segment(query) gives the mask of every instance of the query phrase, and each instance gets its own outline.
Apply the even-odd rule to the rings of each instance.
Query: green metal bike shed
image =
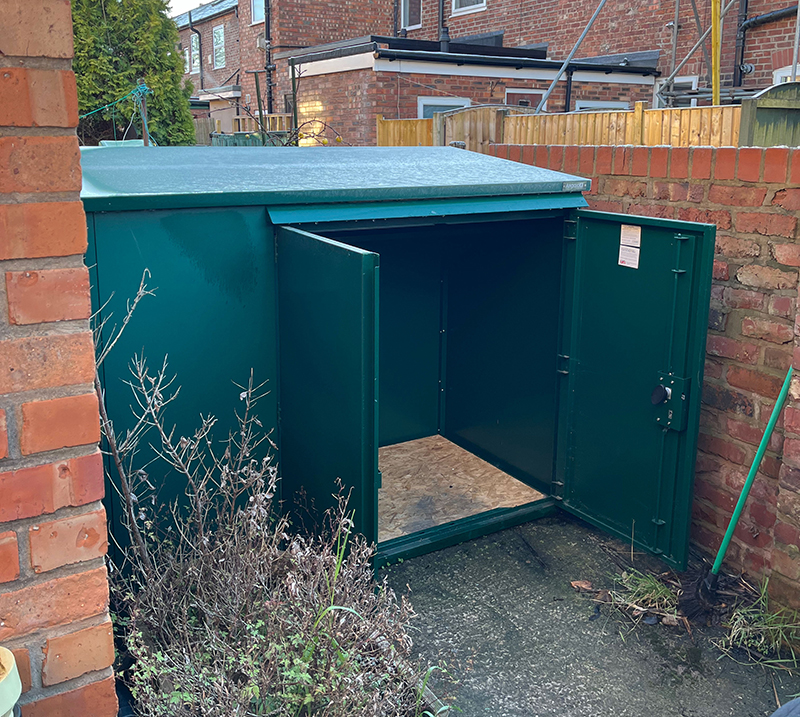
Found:
[[[452,148],[96,148],[82,151],[82,162],[95,302],[102,316],[121,317],[146,268],[157,295],[140,303],[126,331],[102,366],[107,405],[118,432],[131,422],[128,365],[141,352],[158,365],[166,355],[182,391],[169,416],[181,436],[193,431],[201,413],[219,417],[218,437],[226,438],[240,397],[235,383],[268,382],[258,415],[275,442],[285,506],[302,494],[313,515],[332,504],[338,479],[349,492],[357,529],[378,543],[379,563],[428,551],[564,509],[681,568],[686,562],[714,244],[714,226],[589,211],[584,196],[589,180]],[[111,503],[112,524],[119,521],[119,507]],[[164,490],[170,495],[171,478],[164,475]]]

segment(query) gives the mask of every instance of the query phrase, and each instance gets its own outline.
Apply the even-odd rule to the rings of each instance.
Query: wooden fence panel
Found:
[[[433,119],[386,120],[381,116],[377,116],[377,146],[433,146]]]

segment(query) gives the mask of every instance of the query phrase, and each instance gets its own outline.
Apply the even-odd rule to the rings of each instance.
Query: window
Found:
[[[213,40],[213,67],[217,69],[225,67],[225,53],[224,30],[224,25],[220,25],[213,28],[212,34]]]
[[[402,0],[401,5],[401,23],[403,28],[408,29],[421,27],[421,0]]]
[[[444,112],[470,106],[471,102],[469,99],[453,97],[418,97],[418,118],[432,118],[435,112]]]
[[[256,23],[264,22],[265,14],[265,9],[264,0],[251,0],[251,23],[255,24]]]
[[[200,69],[200,47],[199,36],[196,34],[191,34],[191,73],[198,73]]]
[[[452,5],[452,14],[464,14],[486,9],[486,0],[453,0]]]
[[[585,100],[575,100],[575,110],[595,110],[599,111],[608,110],[629,110],[629,103],[625,101]]]
[[[698,76],[675,78],[672,90],[677,92],[694,89],[698,89]],[[659,90],[665,85],[664,79],[655,81],[655,100],[654,102],[655,108],[664,108],[669,106],[666,100],[661,98],[658,94]],[[697,107],[697,99],[689,97],[675,97],[672,107]]]
[[[543,97],[544,92],[540,90],[506,88],[505,103],[507,105],[536,108]]]
[[[792,66],[788,65],[773,72],[773,84],[778,84],[792,81],[791,80],[792,70]],[[800,81],[800,65],[798,65],[797,77]]]
[[[184,69],[184,73],[189,74],[191,71],[190,53],[188,48],[183,48]]]

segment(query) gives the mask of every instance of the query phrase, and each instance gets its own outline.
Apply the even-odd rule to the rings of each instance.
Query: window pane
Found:
[[[220,25],[213,29],[213,43],[214,65],[215,68],[221,68],[225,66],[224,26]]]
[[[402,5],[402,27],[413,27],[421,24],[421,0],[403,0]]]
[[[451,105],[437,104],[423,104],[423,109],[422,118],[428,119],[432,118],[435,112],[444,112],[460,108],[465,105],[462,103],[456,103]]]
[[[264,0],[252,0],[251,4],[252,12],[252,22],[259,22],[264,21]]]
[[[485,0],[454,0],[454,5],[453,3],[454,10],[462,9],[477,6],[485,5]]]
[[[199,38],[196,34],[192,34],[191,39],[191,68],[193,72],[199,71],[200,66],[200,59]]]
[[[191,70],[189,49],[185,48],[183,51],[184,63],[184,72],[189,74]]]

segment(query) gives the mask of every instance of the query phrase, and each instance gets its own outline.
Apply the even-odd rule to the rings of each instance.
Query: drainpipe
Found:
[[[746,30],[742,28],[747,19],[748,4],[748,0],[740,0],[735,45],[735,55],[733,77],[733,86],[738,87],[742,85],[743,76],[742,67],[744,63],[745,37]]]
[[[266,47],[265,56],[265,69],[267,89],[267,114],[270,115],[274,112],[273,103],[273,88],[272,73],[276,68],[272,61],[271,30],[270,4],[269,0],[264,0],[265,43]],[[264,118],[261,118],[263,124]]]
[[[734,75],[734,85],[737,86],[741,85],[741,67],[744,63],[745,33],[749,30],[759,26],[792,17],[797,15],[798,9],[797,4],[789,7],[756,16],[740,22],[737,33],[736,44],[736,52],[737,50],[735,73],[738,73],[738,84],[736,80],[737,74]],[[740,19],[741,17],[741,5],[740,7]]]
[[[199,59],[200,90],[204,88],[203,54],[202,47],[202,36],[200,32],[193,27],[191,9],[188,13],[190,31],[198,36]],[[191,44],[190,44],[190,65],[192,57]]]
[[[445,0],[439,0],[438,7],[438,20],[440,51],[445,52],[449,52],[449,30],[445,24],[444,15],[444,4]]]
[[[565,103],[564,112],[571,112],[571,107],[572,83],[574,70],[570,69],[567,69],[566,76]]]
[[[399,31],[399,21],[398,16],[399,6],[399,0],[394,0],[393,5],[393,36],[397,38]]]

